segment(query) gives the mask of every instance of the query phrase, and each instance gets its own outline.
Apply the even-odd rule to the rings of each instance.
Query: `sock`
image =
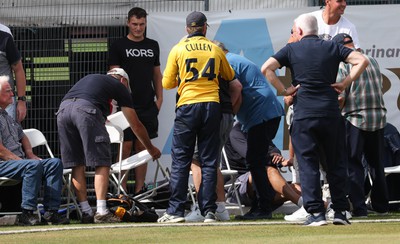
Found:
[[[97,211],[95,211],[101,215],[104,215],[108,213],[108,209],[106,207],[106,200],[97,200]]]
[[[302,207],[303,205],[303,199],[301,195],[297,203],[298,208],[299,207]]]
[[[82,201],[84,202],[80,202],[79,204],[82,211],[82,212],[90,215],[93,216],[93,212],[92,209],[89,204],[88,201]]]
[[[216,202],[217,206],[216,212],[221,212],[225,211],[226,207],[225,209],[225,202]]]

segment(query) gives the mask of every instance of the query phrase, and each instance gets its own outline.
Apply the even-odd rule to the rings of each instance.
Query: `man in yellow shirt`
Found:
[[[157,221],[167,223],[184,222],[184,207],[187,195],[188,178],[196,140],[197,139],[202,175],[202,181],[199,191],[198,200],[201,213],[205,218],[204,222],[213,222],[217,220],[215,213],[217,207],[216,202],[217,159],[220,152],[218,146],[220,142],[219,134],[221,115],[219,100],[219,91],[218,75],[228,81],[234,80],[234,72],[221,49],[205,37],[207,29],[207,18],[203,13],[194,11],[186,17],[186,28],[188,36],[173,47],[169,55],[163,77],[162,84],[165,89],[170,89],[178,87],[178,93],[175,122],[174,124],[171,155],[172,160],[170,184],[171,196],[166,213]]]

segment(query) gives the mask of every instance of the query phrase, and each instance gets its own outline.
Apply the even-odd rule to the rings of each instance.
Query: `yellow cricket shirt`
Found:
[[[220,48],[203,36],[195,36],[184,39],[174,46],[169,54],[161,85],[166,89],[171,89],[178,86],[178,91],[179,99],[177,103],[177,107],[186,104],[190,104],[202,102],[219,102],[219,96],[218,92],[219,88],[218,79],[218,75],[221,75],[223,79],[230,81],[234,78],[234,71],[229,64],[222,49]]]

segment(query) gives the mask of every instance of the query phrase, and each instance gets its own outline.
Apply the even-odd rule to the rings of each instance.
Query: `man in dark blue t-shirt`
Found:
[[[119,68],[114,68],[107,73],[108,75],[95,74],[87,75],[77,82],[69,91],[62,100],[57,116],[57,120],[58,130],[61,152],[64,168],[72,168],[72,181],[74,185],[79,203],[82,210],[82,222],[86,223],[91,222],[100,223],[119,222],[119,219],[106,209],[106,195],[108,187],[109,172],[111,164],[110,139],[105,126],[106,118],[109,114],[111,101],[115,100],[121,108],[122,112],[128,121],[133,131],[154,159],[160,158],[161,154],[158,148],[154,147],[151,142],[145,128],[138,118],[134,109],[131,96],[128,90],[128,85],[129,77],[123,69]],[[95,167],[95,188],[97,203],[96,214],[93,216],[92,210],[87,201],[87,195],[85,173],[85,166],[90,166]]]
[[[367,60],[359,53],[330,41],[325,41],[318,38],[318,25],[315,17],[308,14],[302,14],[294,21],[293,36],[297,41],[288,44],[265,62],[261,70],[281,95],[290,95],[296,93],[294,100],[294,114],[291,132],[293,147],[298,160],[302,189],[304,207],[310,215],[304,224],[311,226],[326,225],[325,209],[321,194],[319,164],[322,157],[326,158],[325,170],[331,187],[332,207],[335,211],[333,223],[341,225],[350,224],[345,215],[344,211],[349,209],[349,204],[346,196],[347,164],[345,153],[344,122],[340,113],[338,101],[338,94],[360,75],[368,64]],[[292,76],[292,86],[285,88],[282,82],[277,77],[274,71],[283,66],[290,68]],[[341,83],[335,83],[339,65],[342,61],[354,64],[350,74]]]

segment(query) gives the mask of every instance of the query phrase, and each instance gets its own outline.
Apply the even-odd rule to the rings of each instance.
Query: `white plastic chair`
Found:
[[[46,149],[48,153],[51,158],[54,158],[54,155],[43,133],[36,129],[33,128],[29,129],[25,129],[24,132],[25,134],[28,138],[33,149],[34,148],[40,146],[45,146]],[[77,203],[76,199],[73,194],[72,190],[71,185],[69,182],[70,174],[71,170],[65,169],[63,171],[63,182],[67,192],[67,203],[59,207],[66,207],[67,209],[67,216],[69,219],[70,210],[70,206],[74,206],[80,217],[82,215],[81,214],[78,203]]]
[[[237,202],[237,206],[239,209],[242,216],[244,214],[242,205],[240,199],[238,190],[236,184],[235,185],[237,177],[238,179],[239,173],[237,170],[232,170],[224,148],[223,146],[222,151],[222,155],[224,158],[226,166],[226,169],[221,169],[221,172],[223,176],[229,176],[230,178],[230,183],[225,186],[227,189],[228,187],[227,192],[234,191],[234,193],[236,197]]]
[[[386,176],[390,174],[400,174],[400,165],[396,165],[398,166],[385,167],[384,170]],[[389,201],[389,205],[390,204],[400,203],[400,198],[399,200],[395,200]]]
[[[118,185],[119,189],[125,194],[127,194],[122,185],[122,181],[126,178],[129,171],[143,164],[147,163],[153,159],[146,149],[121,161],[117,163],[112,165],[111,169],[111,177],[114,182]],[[161,164],[159,160],[155,160],[156,164],[156,168],[153,180],[153,186],[155,187],[145,192],[135,196],[135,199],[140,200],[147,199],[157,194],[156,190],[169,184],[169,175],[168,173]],[[121,111],[107,116],[107,126],[113,126],[124,130],[130,127],[129,123]],[[164,184],[156,185],[159,172],[161,172],[165,180]],[[122,155],[122,143],[120,146],[120,155]],[[118,180],[116,174],[117,167],[119,167],[118,172]],[[123,132],[122,134],[122,142],[123,140]],[[124,174],[121,172],[124,171]]]

